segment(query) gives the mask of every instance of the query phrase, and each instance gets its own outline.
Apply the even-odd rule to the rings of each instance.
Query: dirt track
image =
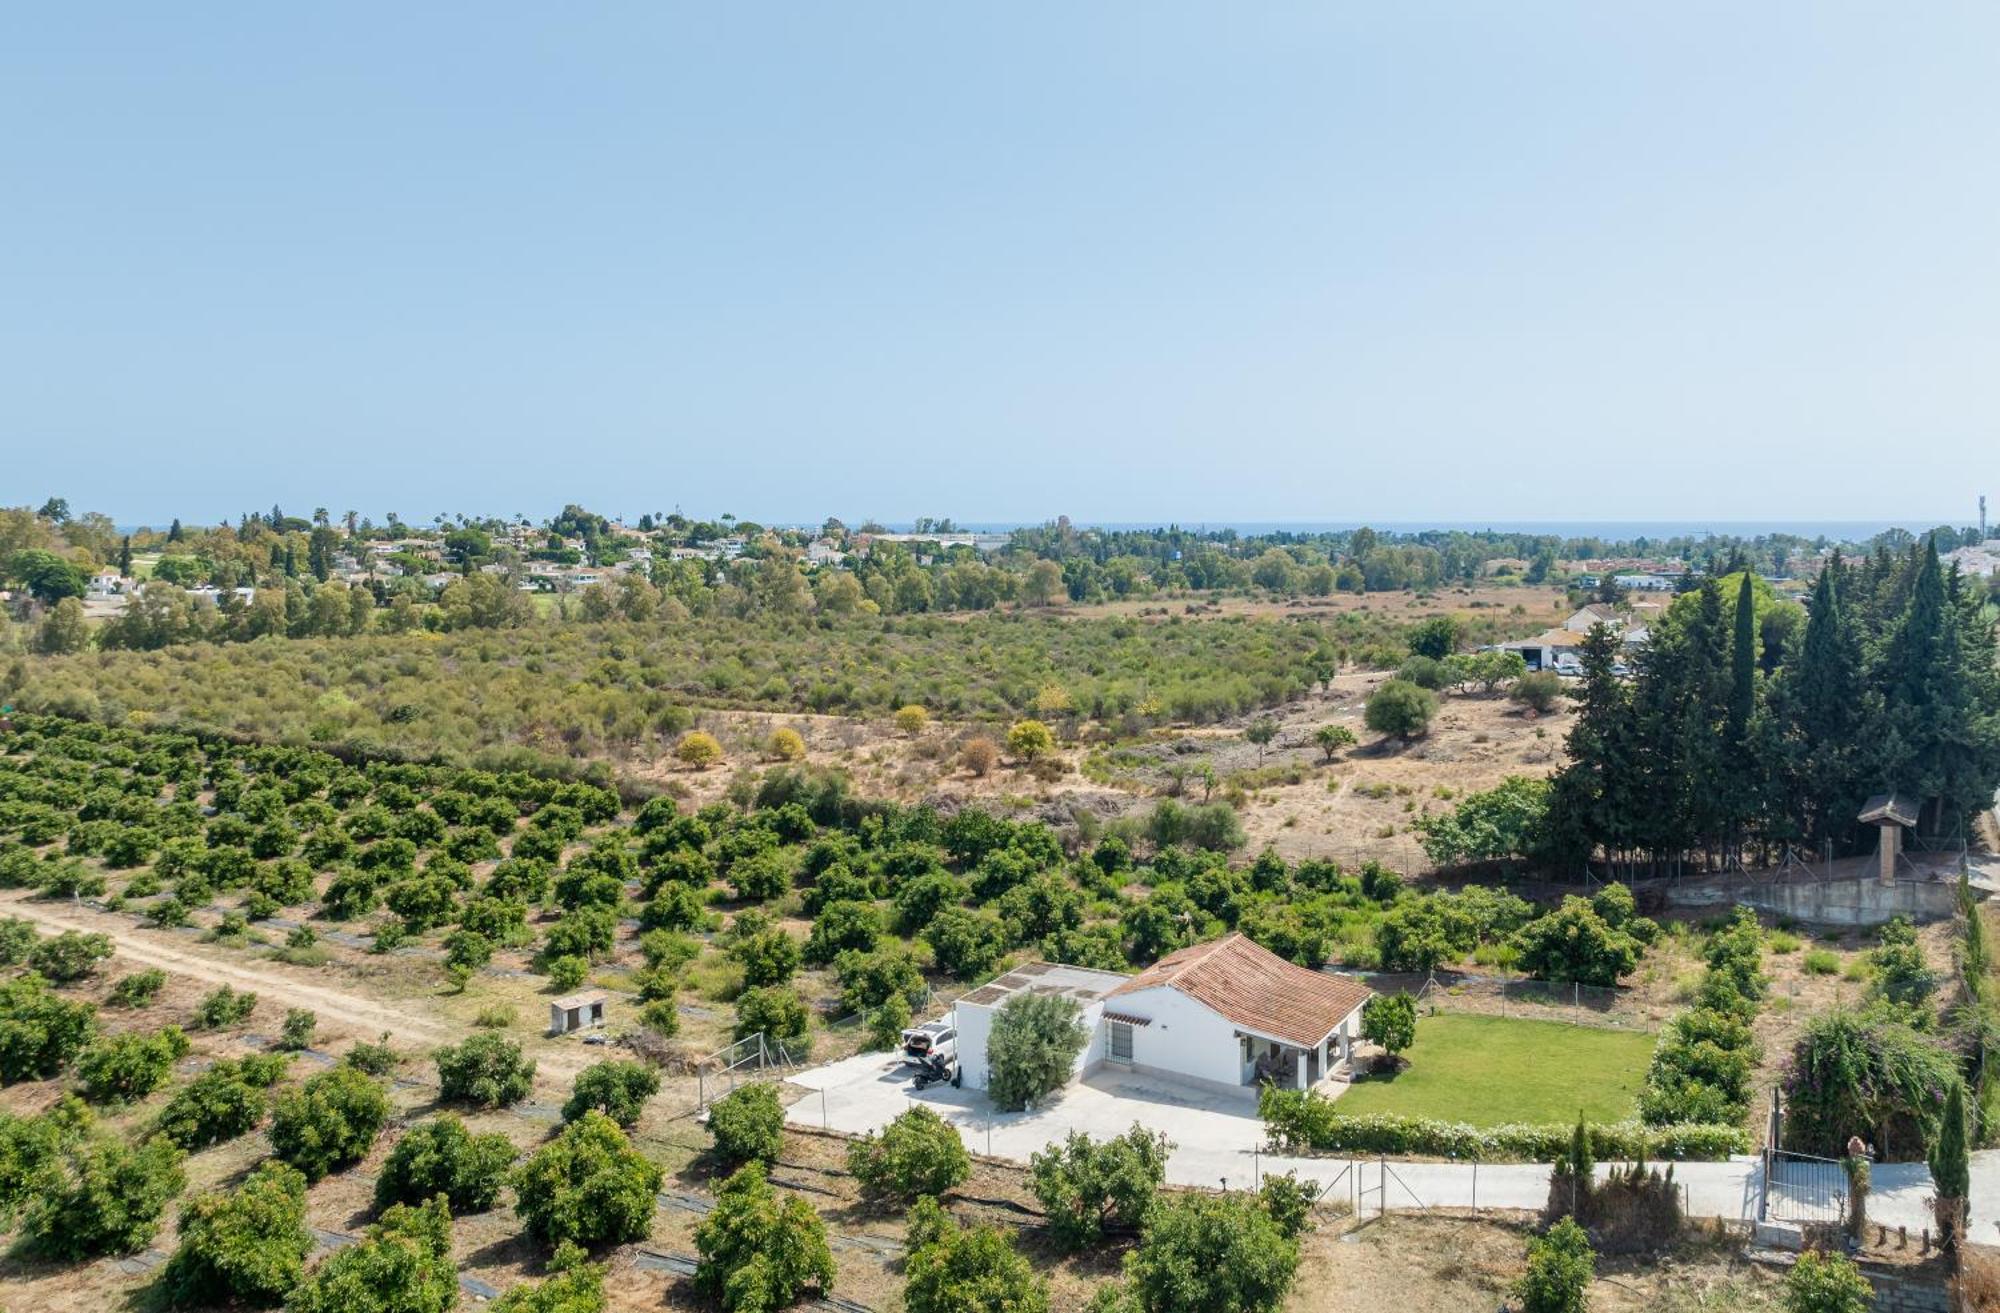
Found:
[[[206,981],[254,991],[262,998],[289,1006],[307,1007],[325,1017],[370,1032],[389,1031],[392,1037],[442,1043],[458,1038],[456,1029],[417,1014],[415,1005],[403,1008],[297,978],[274,966],[252,966],[223,961],[175,944],[169,933],[137,930],[115,915],[55,902],[38,901],[14,892],[0,899],[9,914],[23,917],[53,931],[75,930],[105,934],[113,941],[119,955],[134,962]]]
[[[184,977],[256,992],[262,1002],[313,1010],[323,1019],[370,1037],[387,1031],[392,1043],[424,1047],[460,1041],[473,1030],[442,1015],[423,998],[399,1000],[373,998],[333,986],[277,963],[230,960],[168,932],[138,928],[120,916],[70,904],[35,900],[26,890],[0,894],[0,912],[29,919],[52,933],[71,930],[104,934],[112,940],[119,956],[141,966],[156,967]],[[557,1041],[529,1040],[523,1046],[537,1063],[537,1078],[565,1091],[578,1072],[605,1055]]]

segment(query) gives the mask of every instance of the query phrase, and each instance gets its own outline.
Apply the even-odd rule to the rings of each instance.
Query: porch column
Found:
[[[1309,1088],[1308,1062],[1309,1056],[1305,1049],[1297,1049],[1296,1075],[1297,1089],[1304,1090]]]

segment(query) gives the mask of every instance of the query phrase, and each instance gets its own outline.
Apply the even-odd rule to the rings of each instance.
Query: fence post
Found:
[[[1478,1211],[1477,1194],[1478,1161],[1475,1157],[1472,1163],[1471,1208],[1476,1217]]]

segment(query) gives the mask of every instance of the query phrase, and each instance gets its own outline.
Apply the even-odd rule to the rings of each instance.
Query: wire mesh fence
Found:
[[[1420,1012],[1473,1014],[1640,1031],[1656,1029],[1658,1022],[1653,1009],[1631,990],[1568,982],[1558,982],[1496,974],[1351,972],[1379,993],[1407,992],[1416,998]]]

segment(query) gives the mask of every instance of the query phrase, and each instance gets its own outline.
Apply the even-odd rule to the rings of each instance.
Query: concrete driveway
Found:
[[[914,1070],[888,1054],[870,1052],[796,1074],[787,1082],[804,1090],[786,1112],[790,1123],[851,1134],[875,1132],[913,1105],[927,1106],[956,1128],[970,1150],[1019,1162],[1076,1130],[1102,1140],[1139,1124],[1173,1142],[1166,1178],[1174,1184],[1212,1188],[1250,1188],[1263,1174],[1293,1171],[1327,1185],[1330,1198],[1347,1198],[1359,1213],[1435,1207],[1539,1210],[1547,1199],[1549,1165],[1298,1158],[1263,1151],[1264,1131],[1251,1094],[1235,1097],[1156,1078],[1104,1070],[1070,1085],[1035,1110],[1008,1114],[994,1110],[984,1092],[939,1085],[918,1092],[912,1085]],[[1690,1216],[1753,1219],[1761,1186],[1762,1159],[1745,1155],[1725,1161],[1674,1164]],[[1873,1221],[1917,1231],[1932,1224],[1927,1202],[1932,1183],[1923,1164],[1880,1164],[1874,1169],[1869,1214]],[[2000,1150],[1973,1154],[1972,1217],[1975,1237],[2000,1222]],[[2000,1239],[2000,1228],[1983,1237],[1988,1244]]]

